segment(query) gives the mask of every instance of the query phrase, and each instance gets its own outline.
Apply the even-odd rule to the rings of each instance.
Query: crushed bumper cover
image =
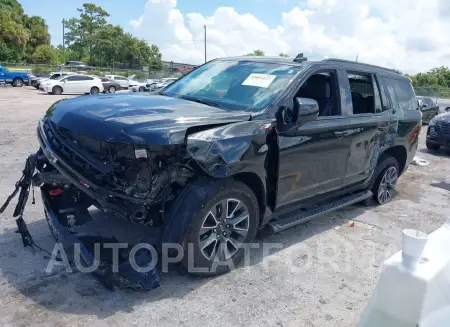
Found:
[[[92,274],[102,282],[108,288],[112,290],[115,286],[147,291],[159,287],[161,283],[161,276],[159,271],[156,267],[146,272],[141,272],[134,269],[128,260],[120,260],[126,256],[121,251],[128,251],[128,249],[119,249],[119,258],[118,264],[114,270],[113,262],[109,260],[112,249],[105,250],[102,245],[105,243],[119,243],[115,238],[107,238],[94,235],[78,235],[64,225],[65,217],[52,208],[50,200],[43,191],[41,193],[46,215],[46,218],[52,233],[58,241],[63,241],[62,238],[67,242],[71,244],[79,244],[81,260],[86,267],[92,267],[95,263],[96,257],[94,251],[94,243],[100,243],[100,249],[98,267]],[[150,252],[146,251],[136,252],[135,261],[138,266],[144,268],[158,258],[153,258]]]

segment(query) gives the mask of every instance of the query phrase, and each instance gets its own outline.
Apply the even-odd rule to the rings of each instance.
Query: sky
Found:
[[[159,47],[164,60],[169,61],[199,64],[204,62],[204,24],[208,35],[206,39],[207,60],[226,56],[243,55],[260,48],[268,55],[277,55],[282,52],[294,56],[304,52],[309,59],[318,60],[329,57],[353,60],[358,56],[359,61],[380,65],[410,73],[424,72],[436,66],[450,66],[450,0],[128,0],[91,0],[110,13],[109,22],[120,25],[135,36]],[[62,43],[62,20],[77,16],[77,9],[90,0],[19,0],[28,15],[39,15],[47,21],[54,46]]]

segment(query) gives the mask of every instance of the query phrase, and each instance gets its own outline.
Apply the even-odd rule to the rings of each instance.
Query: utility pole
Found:
[[[206,45],[206,25],[204,25],[204,54],[205,64],[207,60]]]
[[[62,38],[63,54],[63,63],[61,64],[65,64],[65,20],[63,17],[62,23],[63,31]],[[62,69],[61,70],[62,72]]]
[[[357,54],[356,58],[356,62],[358,62],[359,54]]]

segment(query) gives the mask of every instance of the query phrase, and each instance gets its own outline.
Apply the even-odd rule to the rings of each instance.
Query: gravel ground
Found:
[[[261,242],[282,243],[282,248],[273,250],[269,253],[259,250],[252,252],[249,267],[241,267],[230,273],[215,278],[197,279],[177,270],[164,275],[164,282],[160,288],[146,293],[126,290],[108,291],[91,276],[59,270],[49,274],[44,271],[49,258],[42,252],[33,253],[23,248],[12,218],[12,205],[0,218],[0,326],[6,326],[203,326],[334,326],[355,326],[380,274],[380,267],[384,259],[400,249],[402,228],[416,227],[428,233],[436,229],[450,213],[449,203],[450,191],[430,185],[449,181],[448,172],[449,152],[428,153],[424,147],[424,130],[417,155],[429,161],[428,167],[411,166],[399,181],[397,197],[390,203],[379,207],[352,206],[277,235],[258,237]],[[36,122],[53,102],[65,96],[44,95],[29,87],[18,88],[0,87],[0,154],[0,203],[8,196],[21,173],[26,155],[37,150],[38,144],[35,135]],[[37,243],[50,250],[54,243],[44,220],[41,202],[39,196],[35,205],[29,204],[25,214],[29,229]],[[347,227],[350,220],[355,220],[355,227]]]

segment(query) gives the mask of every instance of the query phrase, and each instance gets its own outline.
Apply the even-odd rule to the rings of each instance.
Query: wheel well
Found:
[[[260,222],[263,216],[264,217],[266,205],[266,201],[265,197],[264,186],[260,178],[256,173],[248,172],[242,172],[244,173],[239,173],[233,176],[234,179],[243,183],[247,185],[254,193],[258,201],[260,217]]]
[[[407,158],[407,152],[404,146],[399,145],[391,148],[387,149],[383,154],[389,155],[395,158],[397,161],[399,168],[400,174],[402,173],[405,167]]]

